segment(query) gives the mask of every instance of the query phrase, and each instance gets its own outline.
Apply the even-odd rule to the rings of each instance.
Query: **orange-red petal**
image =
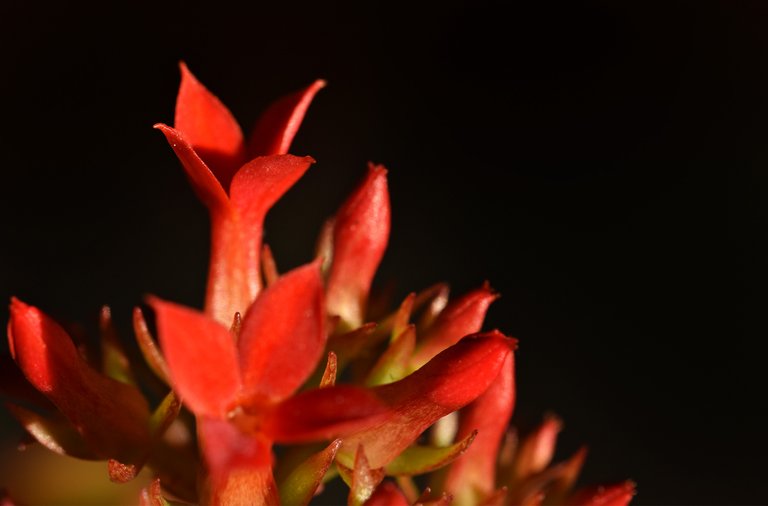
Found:
[[[234,407],[241,389],[241,380],[234,341],[228,329],[198,311],[151,296],[148,302],[155,311],[160,344],[166,358],[174,388],[179,392],[184,403],[196,414],[222,418]]]
[[[325,81],[317,80],[306,88],[283,97],[274,102],[261,116],[254,127],[249,142],[248,150],[250,157],[277,154],[284,154],[289,151],[291,143],[299,128],[307,110],[317,92],[325,86]]]
[[[280,278],[257,298],[244,317],[239,340],[239,360],[242,373],[244,397],[248,403],[277,402],[292,394],[314,370],[323,353],[326,337],[324,325],[325,315],[323,289],[318,263],[314,262],[289,272]]]
[[[498,332],[492,332],[466,338],[437,356],[422,368],[398,382],[377,387],[372,390],[389,404],[391,411],[383,421],[356,433],[344,436],[344,446],[340,455],[341,459],[348,456],[360,443],[364,446],[372,467],[383,467],[415,441],[422,432],[440,418],[466,405],[478,397],[491,385],[514,347],[515,341]]]
[[[239,125],[231,113],[218,98],[205,88],[189,70],[185,64],[180,62],[181,81],[176,104],[174,127],[183,134],[197,153],[211,169],[224,189],[228,188],[233,175],[245,161],[245,152],[243,134]]]
[[[245,265],[245,281],[249,298],[248,303],[253,302],[261,288],[261,268],[260,259],[262,246],[263,224],[267,212],[296,182],[308,169],[314,161],[311,157],[298,157],[291,155],[275,155],[255,158],[243,166],[234,177],[230,189],[230,196],[233,207],[236,209],[241,229],[240,244],[236,245],[243,251]],[[247,307],[236,309],[244,313]]]
[[[463,337],[480,331],[489,305],[498,297],[491,289],[487,283],[480,288],[476,289],[449,303],[424,334],[414,354],[412,361],[412,368],[417,369],[423,365],[440,352],[459,341]]]
[[[374,425],[389,413],[389,407],[370,390],[346,385],[337,385],[307,391],[290,397],[267,412],[264,418],[262,430],[275,441],[288,443],[330,439],[357,431]]]

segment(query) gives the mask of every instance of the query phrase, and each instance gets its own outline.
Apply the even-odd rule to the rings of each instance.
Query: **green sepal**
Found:
[[[391,462],[384,467],[388,475],[415,475],[422,474],[436,470],[450,463],[461,455],[471,444],[478,432],[474,430],[472,433],[460,441],[452,445],[445,447],[438,447],[414,445],[408,448]]]
[[[320,452],[311,456],[297,467],[283,480],[278,485],[281,504],[294,505],[307,505],[313,497],[334,459],[336,454],[342,443],[341,439],[337,439]]]

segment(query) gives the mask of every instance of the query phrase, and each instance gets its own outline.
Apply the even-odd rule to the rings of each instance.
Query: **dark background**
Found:
[[[312,107],[291,151],[314,156],[319,161],[269,216],[267,235],[282,271],[311,259],[317,229],[362,175],[369,159],[389,166],[394,230],[379,278],[396,280],[399,295],[447,279],[458,294],[488,279],[503,296],[492,306],[487,323],[519,338],[517,424],[529,428],[550,410],[566,420],[557,457],[564,458],[585,442],[591,446],[584,483],[634,478],[639,484],[638,504],[766,503],[763,355],[757,351],[765,338],[763,284],[768,154],[768,11],[763,2],[445,1],[416,8],[381,2],[235,5],[172,0],[152,3],[3,2],[0,8],[0,299],[16,295],[62,319],[93,323],[100,304],[111,303],[119,324],[127,329],[131,307],[149,292],[192,305],[202,304],[207,254],[206,212],[196,201],[170,148],[151,124],[172,121],[180,58],[249,126],[271,99],[322,77],[330,81]]]

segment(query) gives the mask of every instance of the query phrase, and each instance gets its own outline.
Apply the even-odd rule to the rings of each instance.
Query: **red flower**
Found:
[[[246,145],[241,129],[227,108],[197,80],[182,62],[182,80],[176,104],[175,128],[162,124],[157,124],[178,156],[197,195],[209,209],[212,229],[212,246],[206,302],[206,313],[228,326],[237,311],[243,313],[261,290],[260,261],[263,221],[268,210],[304,173],[314,161],[309,157],[297,157],[285,154],[314,95],[326,84],[320,79],[304,90],[282,98],[271,106],[256,124],[252,137]]]

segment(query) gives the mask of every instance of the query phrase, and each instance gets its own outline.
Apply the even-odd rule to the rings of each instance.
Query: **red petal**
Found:
[[[11,303],[11,321],[9,325],[9,341],[17,363],[30,383],[52,401],[83,437],[97,455],[134,461],[145,450],[149,442],[148,418],[150,413],[146,402],[137,389],[100,374],[85,363],[78,353],[71,339],[61,327],[35,307],[29,306],[14,298]]]
[[[206,415],[214,417],[224,417],[234,406],[241,388],[241,383],[234,340],[226,328],[197,311],[151,296],[148,302],[155,311],[160,343],[167,361],[173,385],[189,408],[198,415]]]
[[[323,353],[326,337],[324,326],[325,317],[322,282],[317,261],[288,272],[259,296],[244,317],[239,341],[240,359],[245,398],[259,405],[262,401],[275,402],[281,400],[293,393],[314,370]]]
[[[344,448],[340,455],[347,455],[360,444],[364,446],[372,467],[381,467],[387,464],[418,438],[421,433],[440,418],[464,406],[482,394],[494,380],[508,357],[515,342],[497,331],[463,339],[457,344],[440,354],[419,370],[398,382],[378,387],[372,390],[392,407],[392,411],[384,421],[344,438]]]
[[[299,128],[304,116],[316,93],[326,85],[325,81],[317,80],[310,86],[302,90],[283,97],[272,104],[261,116],[255,126],[249,141],[248,151],[251,157],[276,154],[284,154],[288,152],[292,141]]]
[[[362,323],[371,283],[386,248],[390,230],[390,207],[386,175],[387,171],[381,166],[371,165],[366,178],[340,209],[335,220],[333,258],[328,280],[328,313],[339,315],[353,329]]]
[[[365,502],[365,506],[409,506],[410,503],[407,500],[405,496],[395,484],[389,481],[386,481],[379,485],[371,497]]]
[[[489,305],[498,297],[486,283],[483,287],[472,291],[450,303],[439,315],[433,324],[425,333],[418,346],[412,361],[412,367],[416,369],[422,366],[438,353],[459,341],[463,337],[480,331]]]
[[[263,431],[275,441],[289,443],[328,439],[374,425],[382,419],[389,411],[387,406],[369,390],[357,387],[336,385],[308,391],[289,398],[276,406],[265,415]]]
[[[298,157],[290,155],[263,156],[252,160],[242,167],[232,180],[230,194],[232,203],[239,213],[239,218],[242,222],[242,235],[239,246],[242,250],[246,260],[246,280],[250,299],[249,303],[253,301],[261,288],[261,272],[260,257],[262,245],[263,222],[266,214],[269,210],[309,168],[314,161],[311,157]],[[244,312],[244,307],[239,311]]]
[[[196,152],[180,131],[159,122],[153,126],[162,132],[179,159],[189,179],[196,194],[212,212],[220,212],[228,207],[228,199],[224,187]]]
[[[229,504],[268,505],[279,504],[278,492],[272,473],[271,443],[261,434],[244,434],[233,424],[227,421],[200,417],[198,421],[198,434],[208,476],[206,485],[203,492],[202,504]]]
[[[176,104],[174,127],[181,132],[200,156],[208,165],[216,176],[223,188],[228,188],[233,175],[245,161],[245,152],[243,135],[239,125],[228,109],[221,103],[219,99],[205,88],[189,70],[185,64],[180,62],[181,81]]]
[[[496,479],[495,473],[500,443],[511,417],[515,399],[514,378],[514,355],[509,353],[498,375],[489,389],[462,411],[457,439],[462,439],[476,430],[478,434],[473,443],[462,457],[453,463],[446,478],[446,490],[454,496],[458,503],[470,502],[474,499],[489,497],[494,491]]]

